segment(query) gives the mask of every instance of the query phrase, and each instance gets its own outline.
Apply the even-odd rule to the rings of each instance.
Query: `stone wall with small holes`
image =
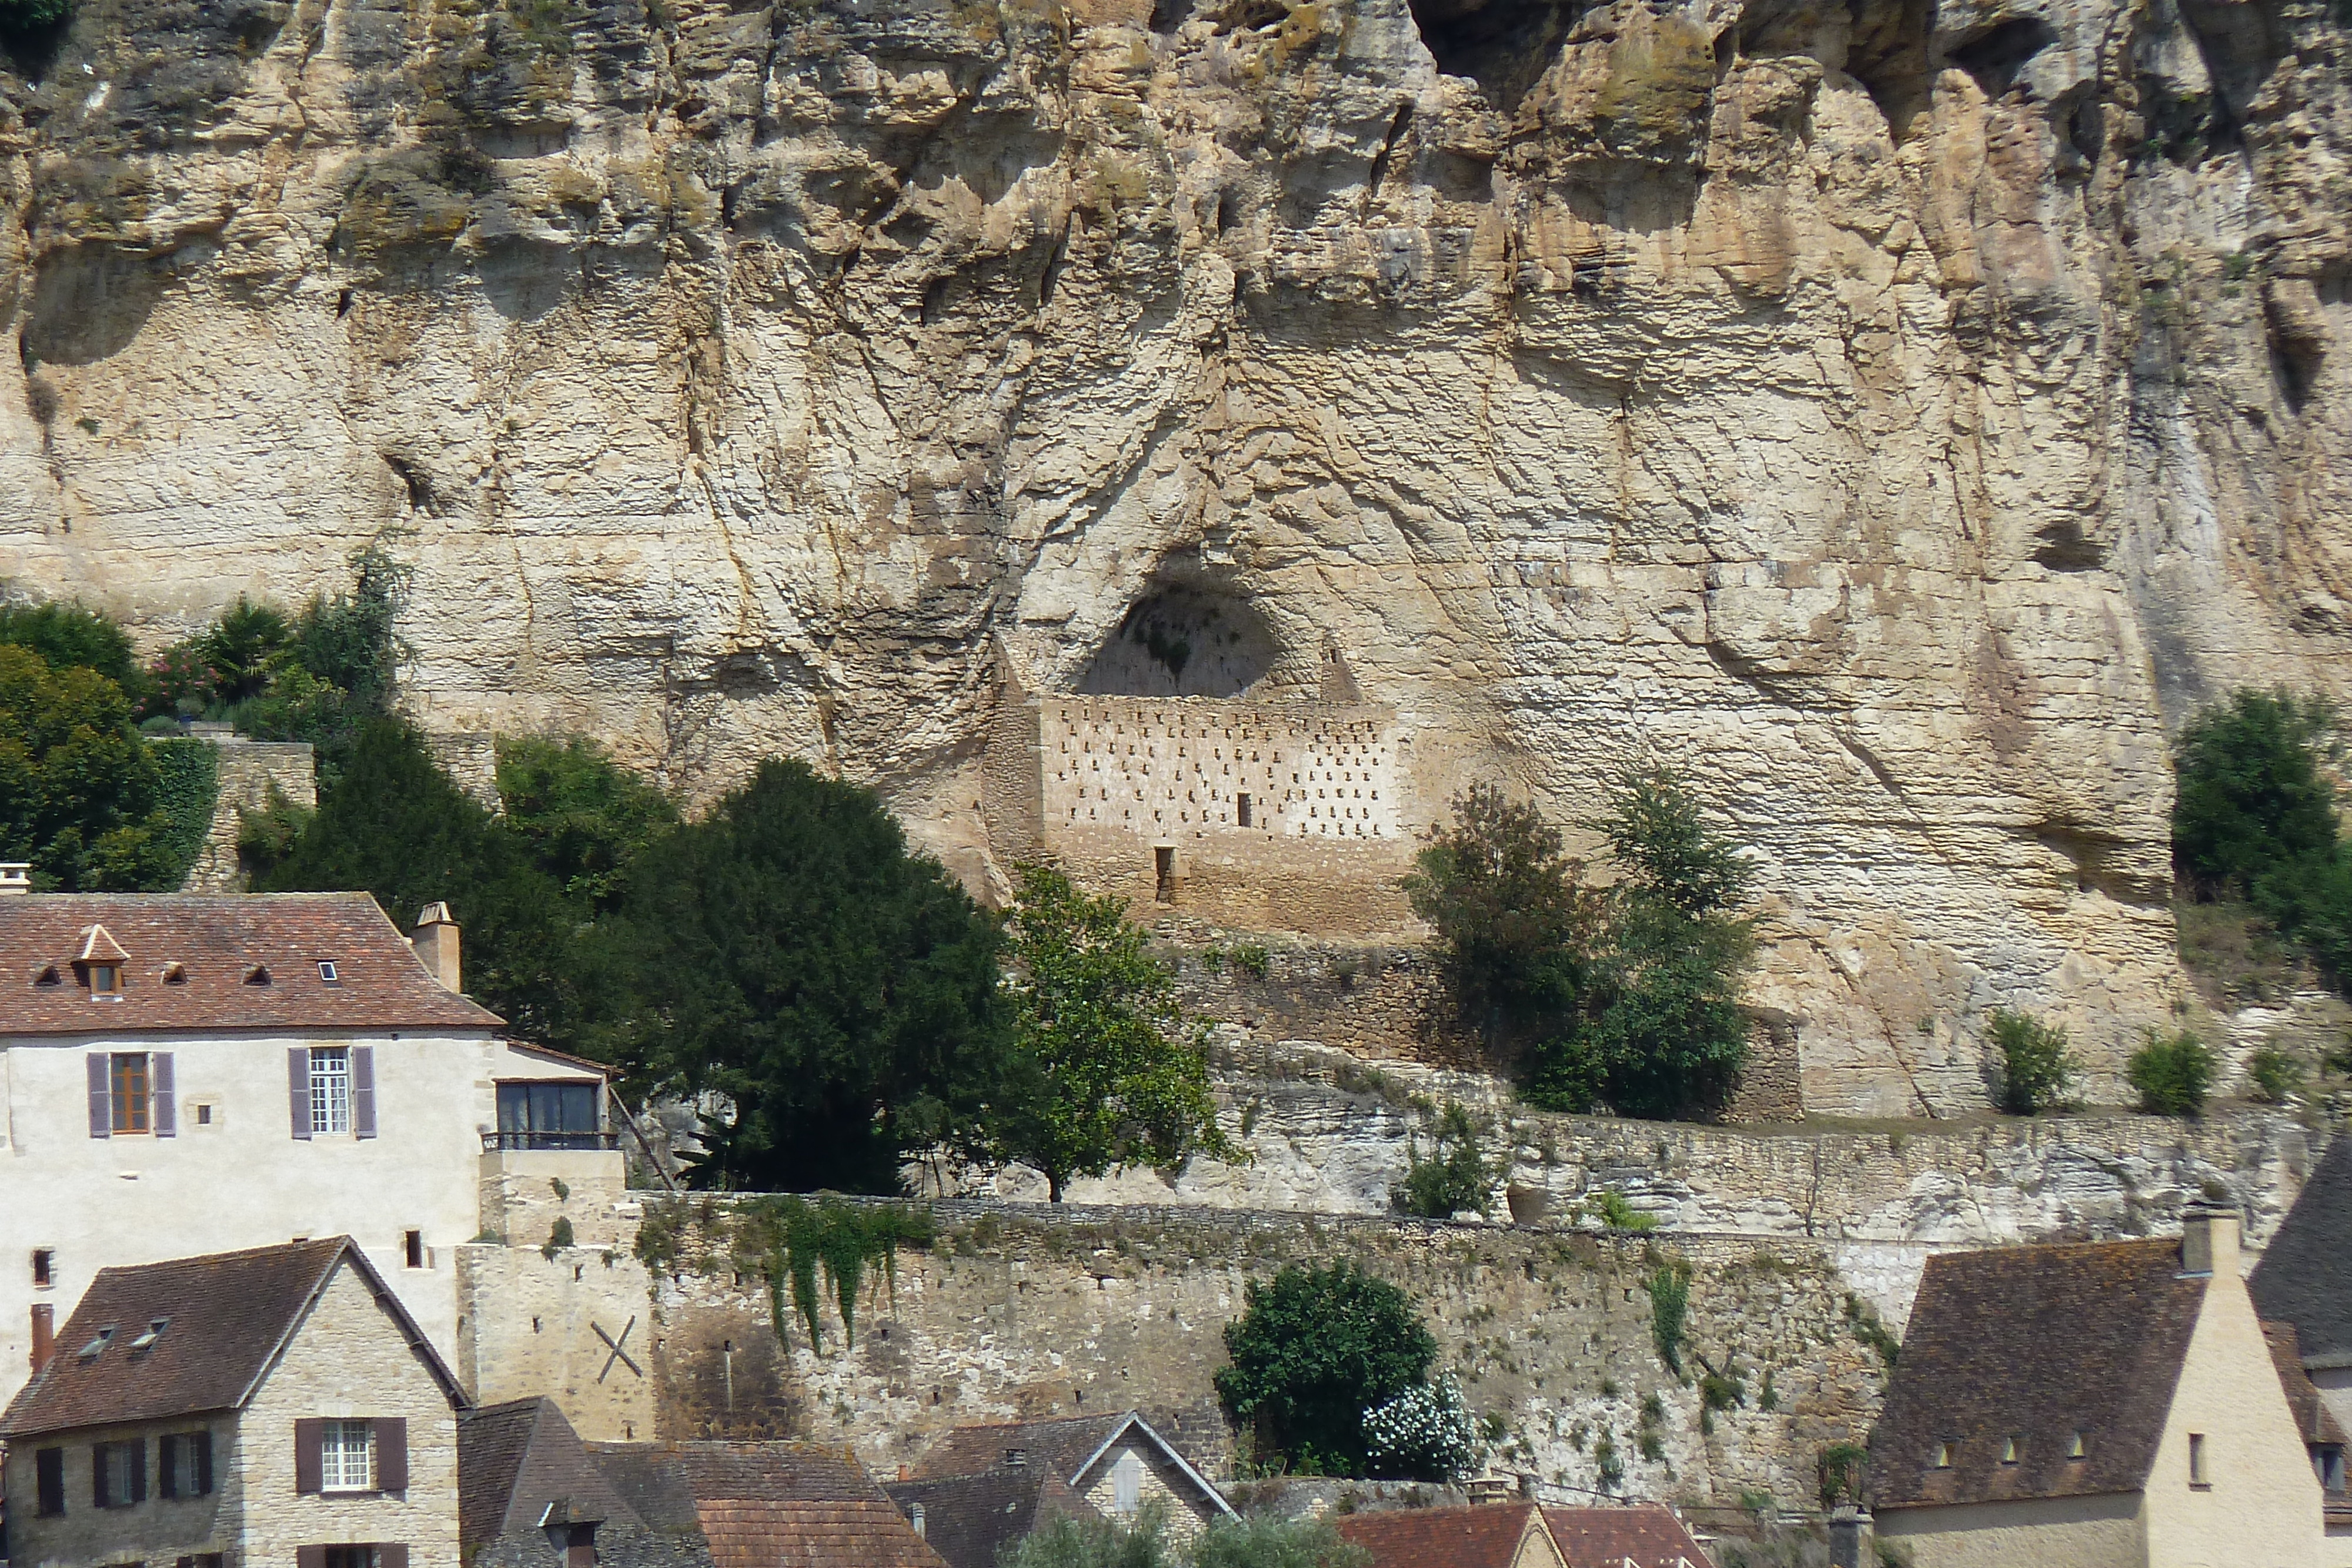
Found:
[[[189,894],[223,894],[245,892],[245,879],[237,850],[243,813],[266,810],[276,799],[305,810],[316,806],[314,748],[308,743],[253,742],[238,737],[206,734],[198,737],[213,743],[217,762],[217,796],[205,840],[179,891]]]

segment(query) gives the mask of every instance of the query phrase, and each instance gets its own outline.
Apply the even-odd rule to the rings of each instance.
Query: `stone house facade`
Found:
[[[455,1377],[359,1246],[340,1237],[100,1271],[69,1320],[60,1347],[0,1416],[12,1563],[35,1568],[83,1568],[161,1559],[221,1568],[455,1568],[457,1563],[457,1414],[467,1403]]]
[[[616,1189],[622,1156],[610,1146],[601,1068],[504,1038],[501,1020],[460,993],[457,925],[437,904],[407,940],[365,894],[222,896],[48,895],[0,895],[0,1398],[15,1392],[99,1270],[314,1236],[351,1235],[445,1359],[456,1351],[459,1312],[454,1252],[479,1233],[482,1186],[506,1171],[551,1160],[607,1164]]]
[[[1880,1537],[1898,1541],[1918,1568],[1985,1568],[2016,1563],[2064,1563],[2088,1568],[2313,1568],[2324,1560],[2323,1490],[2242,1273],[2236,1214],[2201,1207],[2189,1214],[2182,1239],[1950,1253],[1928,1260],[1871,1448],[1870,1485]]]

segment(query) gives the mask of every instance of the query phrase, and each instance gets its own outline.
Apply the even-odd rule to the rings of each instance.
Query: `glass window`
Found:
[[[377,1549],[372,1545],[331,1545],[324,1548],[324,1568],[377,1568]]]
[[[502,1132],[593,1133],[599,1131],[595,1084],[578,1082],[500,1083],[498,1088],[499,1128]]]
[[[309,1082],[311,1103],[310,1127],[314,1135],[351,1133],[351,1074],[349,1048],[313,1048],[309,1054]]]
[[[321,1441],[321,1491],[364,1491],[373,1490],[373,1448],[372,1424],[364,1420],[340,1420],[325,1422]]]
[[[142,1133],[150,1131],[150,1096],[149,1057],[144,1053],[113,1053],[110,1062],[110,1126],[113,1134]]]

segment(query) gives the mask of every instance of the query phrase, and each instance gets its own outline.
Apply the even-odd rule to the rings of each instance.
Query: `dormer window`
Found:
[[[78,1354],[78,1358],[84,1363],[94,1362],[110,1344],[116,1332],[115,1326],[110,1325],[99,1329],[95,1337],[82,1347]]]
[[[56,987],[61,984],[61,976],[58,967],[52,964],[41,967],[35,975],[33,982],[37,987]]]
[[[1956,1453],[1956,1443],[1947,1440],[1937,1445],[1934,1455],[1934,1467],[1940,1469],[1948,1469],[1953,1468]]]
[[[165,985],[183,985],[186,983],[186,975],[185,965],[175,962],[164,966],[160,977]]]
[[[257,964],[248,967],[244,973],[243,983],[249,986],[269,986],[272,982],[272,977],[267,966]]]
[[[89,989],[94,998],[115,997],[121,994],[120,969],[118,966],[110,964],[91,964],[88,968]]]
[[[2066,1457],[2071,1460],[2080,1460],[2086,1457],[2086,1436],[2082,1430],[2078,1429],[2072,1433]]]
[[[2000,1461],[2005,1466],[2016,1466],[2021,1460],[2022,1445],[2021,1437],[2011,1434],[2004,1439]]]
[[[157,1342],[169,1322],[169,1318],[157,1318],[151,1321],[146,1330],[131,1342],[130,1349],[134,1354],[148,1350]]]
[[[118,998],[121,992],[122,967],[131,958],[100,924],[86,928],[82,948],[72,962],[79,981],[89,990],[92,998]]]

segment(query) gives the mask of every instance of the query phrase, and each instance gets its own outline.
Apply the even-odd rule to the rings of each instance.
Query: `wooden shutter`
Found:
[[[147,1455],[145,1439],[142,1437],[132,1440],[129,1447],[129,1501],[134,1504],[144,1501],[147,1496]]]
[[[208,1428],[188,1436],[187,1444],[190,1452],[188,1496],[208,1496],[214,1490],[213,1467],[213,1434]]]
[[[299,1494],[315,1494],[320,1492],[322,1484],[322,1449],[324,1421],[318,1419],[298,1419],[295,1423],[295,1462],[296,1490]]]
[[[49,1447],[36,1451],[37,1513],[41,1516],[58,1516],[65,1511],[64,1449]]]
[[[312,1136],[310,1094],[309,1077],[309,1051],[305,1048],[289,1048],[288,1054],[289,1062],[289,1108],[292,1137],[307,1141]]]
[[[383,1492],[398,1492],[406,1490],[409,1485],[408,1458],[405,1438],[405,1420],[402,1418],[375,1419],[372,1424],[375,1450],[376,1490]]]
[[[408,1568],[409,1548],[405,1543],[379,1543],[376,1548],[376,1568]]]
[[[92,1506],[101,1510],[110,1507],[111,1500],[108,1483],[108,1463],[110,1444],[94,1444],[91,1448],[92,1489]]]
[[[109,1060],[107,1053],[90,1052],[86,1058],[89,1106],[89,1132],[92,1138],[103,1139],[110,1137],[110,1098],[108,1076]]]
[[[353,1046],[350,1051],[352,1119],[354,1134],[358,1138],[366,1139],[376,1137],[376,1101],[372,1047]]]
[[[297,1568],[324,1568],[327,1548],[322,1545],[303,1545],[297,1548]]]
[[[180,1456],[183,1440],[179,1436],[167,1434],[159,1437],[157,1446],[158,1497],[164,1499],[175,1499],[181,1495],[181,1464]]]
[[[154,1135],[161,1137],[174,1136],[176,1132],[174,1085],[174,1060],[173,1052],[157,1052],[151,1055],[151,1090],[152,1110],[151,1124]]]

